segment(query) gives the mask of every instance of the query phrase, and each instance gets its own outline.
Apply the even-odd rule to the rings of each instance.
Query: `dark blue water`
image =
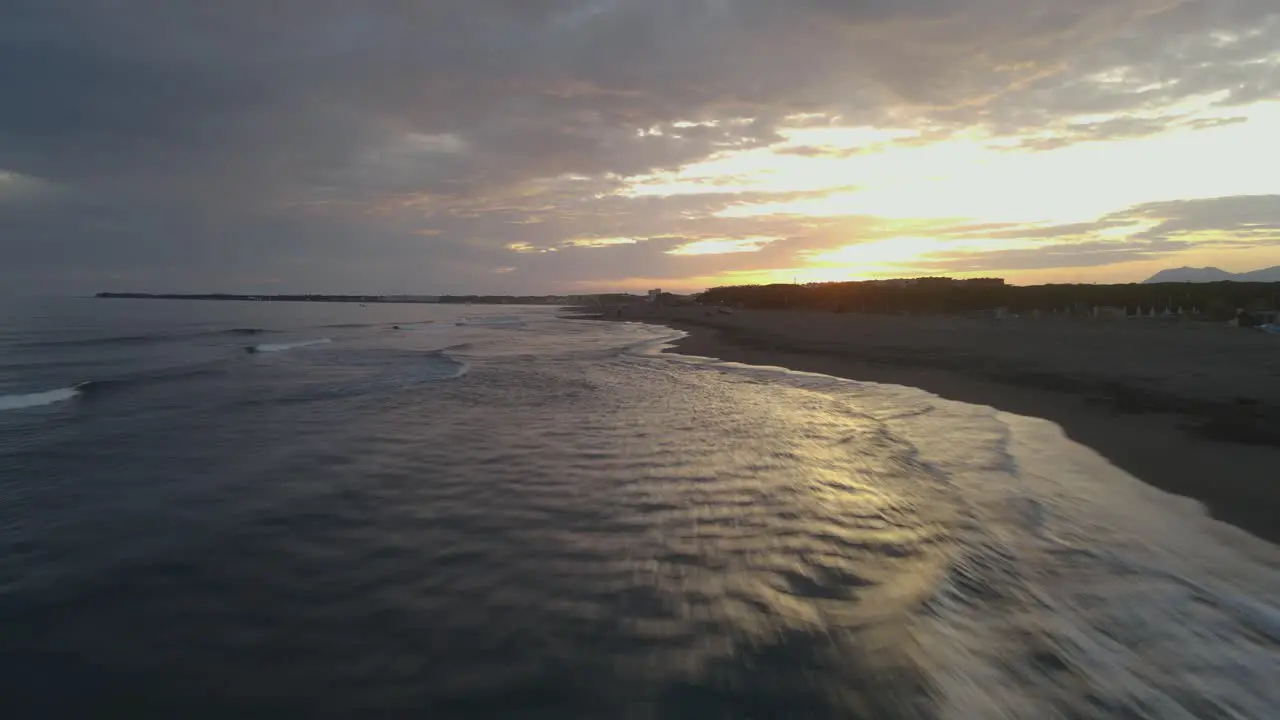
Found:
[[[557,319],[554,309],[101,300],[83,299],[10,304],[0,314],[0,698],[7,717],[69,716],[555,718],[1232,717],[1263,717],[1278,705],[1280,563],[1274,549],[1205,517],[1197,506],[1142,486],[1043,422],[939,400],[918,391],[654,354],[674,334],[661,328]]]

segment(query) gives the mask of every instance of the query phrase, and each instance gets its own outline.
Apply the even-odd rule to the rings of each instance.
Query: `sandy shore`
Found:
[[[1203,502],[1216,517],[1273,542],[1280,542],[1280,337],[1214,325],[1148,320],[1113,321],[985,320],[775,311],[737,311],[728,316],[700,308],[624,309],[620,319],[664,324],[690,333],[673,351],[753,364],[773,365],[855,379],[917,387],[943,397],[1051,420],[1062,426],[1068,435],[1150,485]],[[603,319],[619,319],[612,309]]]

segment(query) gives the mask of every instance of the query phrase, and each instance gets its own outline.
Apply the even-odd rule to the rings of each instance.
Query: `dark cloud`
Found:
[[[1054,244],[1036,248],[1023,248],[977,253],[938,253],[918,265],[931,271],[955,273],[981,271],[1032,270],[1065,267],[1073,268],[1093,267],[1166,256],[1181,248],[1179,244],[1166,242],[1093,242]]]
[[[1140,205],[1123,214],[1128,217],[1160,221],[1153,228],[1139,233],[1138,237],[1150,239],[1176,237],[1199,233],[1216,233],[1244,238],[1251,236],[1256,237],[1256,244],[1280,246],[1280,195],[1256,195],[1192,200],[1159,202]]]
[[[673,258],[654,242],[516,258],[504,246],[516,241],[552,248],[582,234],[645,236],[812,235],[813,228],[762,219],[732,222],[692,217],[714,199],[629,200],[605,196],[628,178],[734,150],[776,144],[779,126],[832,122],[930,122],[930,137],[978,123],[999,131],[1052,126],[1070,113],[1121,110],[1213,90],[1231,104],[1275,95],[1277,79],[1256,61],[1277,46],[1277,9],[1270,0],[1244,0],[1223,4],[1170,0],[795,0],[373,0],[225,0],[214,4],[165,0],[0,0],[0,179],[0,205],[0,283],[88,291],[100,284],[231,286],[279,282],[293,289],[360,290],[411,283],[414,290],[541,289],[560,283],[611,277],[610,257],[647,272],[707,272],[741,263],[790,260],[787,241],[746,257]],[[1067,129],[1062,142],[1152,131],[1158,121],[1117,121]],[[1122,83],[1104,86],[1088,78],[1116,66],[1128,69]]]
[[[1064,130],[1064,142],[1107,138],[1106,127],[1095,127],[1094,137],[1074,138],[1063,120],[1071,115],[1137,113],[1158,115],[1150,127],[1134,128],[1135,119],[1125,118],[1112,125],[1118,139],[1156,130],[1161,122],[1178,123],[1186,119],[1160,110],[1189,99],[1221,95],[1216,104],[1227,107],[1280,97],[1280,5],[1262,0],[1235,0],[1227,2],[1185,0],[1168,4],[1169,8],[1069,59],[1059,72],[1041,74],[1029,83],[1014,87],[984,106],[951,112],[951,121],[959,123],[984,122],[999,132]]]
[[[876,148],[872,147],[835,148],[819,146],[799,145],[778,148],[775,152],[786,155],[793,155],[805,157],[844,159],[873,152]]]
[[[1144,203],[1107,215],[1094,222],[1034,227],[1012,226],[984,231],[980,229],[969,233],[994,238],[1058,238],[1070,236],[1088,236],[1102,231],[1151,223],[1151,228],[1135,232],[1131,237],[1147,240],[1160,240],[1201,233],[1217,233],[1223,235],[1260,234],[1263,243],[1269,244],[1280,241],[1280,195],[1251,195]]]
[[[1280,255],[1280,195],[1258,195],[1147,203],[1106,216],[1095,222],[1037,227],[960,228],[951,234],[958,237],[979,236],[987,238],[1044,241],[1032,247],[1022,247],[978,253],[946,251],[932,255],[921,266],[935,271],[958,272],[985,270],[1023,270],[1062,267],[1088,267],[1169,256],[1192,247],[1231,249],[1274,248]],[[1098,236],[1102,231],[1135,227],[1142,223],[1152,225],[1148,229],[1136,230],[1122,238],[1106,239]]]

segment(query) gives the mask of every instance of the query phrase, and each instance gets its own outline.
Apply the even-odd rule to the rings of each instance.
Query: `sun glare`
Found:
[[[843,246],[835,249],[810,253],[805,258],[814,265],[850,269],[881,267],[887,265],[898,265],[918,258],[932,251],[936,251],[944,246],[943,242],[933,238],[923,237],[897,237],[883,240]]]
[[[711,194],[735,196],[710,214],[718,219],[787,218],[800,222],[816,219],[873,218],[889,225],[915,226],[995,223],[1037,226],[1094,222],[1106,215],[1148,202],[1280,193],[1280,181],[1258,150],[1271,147],[1280,127],[1280,103],[1265,103],[1239,108],[1211,108],[1205,98],[1172,110],[1206,121],[1242,120],[1200,129],[1185,127],[1139,138],[1079,142],[1055,149],[1034,150],[1019,143],[1043,138],[999,138],[976,131],[925,144],[918,134],[904,129],[819,127],[784,130],[784,142],[771,147],[723,154],[673,171],[635,178],[622,194],[629,197]],[[1038,239],[967,237],[964,243],[931,237],[924,233],[852,244],[799,255],[805,266],[749,275],[758,279],[834,279],[911,271],[911,265],[934,253],[978,252],[1036,246]],[[729,245],[693,245],[669,251],[672,255],[755,250],[728,240]],[[1100,229],[1092,239],[1119,241],[1153,226],[1149,224]],[[1116,115],[1076,119],[1097,122],[1125,119]]]
[[[727,154],[671,172],[637,178],[623,193],[629,196],[664,196],[713,193],[810,194],[806,197],[732,203],[715,214],[725,218],[776,216],[832,217],[865,215],[899,219],[962,218],[984,222],[1061,223],[1090,221],[1133,205],[1171,198],[1189,199],[1280,192],[1280,181],[1257,154],[1280,130],[1280,111],[1274,103],[1239,110],[1248,121],[1206,129],[1184,129],[1137,139],[1082,143],[1054,150],[1036,151],[999,147],[991,137],[974,133],[933,144],[913,146],[906,131],[859,128],[824,128],[787,131],[788,142],[778,147]],[[795,155],[787,151],[798,146],[818,147],[828,154]],[[867,151],[848,156],[847,149],[866,146]]]

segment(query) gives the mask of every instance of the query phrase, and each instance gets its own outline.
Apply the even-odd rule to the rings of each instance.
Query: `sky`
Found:
[[[1212,265],[1237,272],[1280,264],[1280,5],[1274,0],[341,0],[0,0],[0,289],[25,293],[160,292],[556,293],[702,289],[716,285],[937,275],[1003,277],[1014,283],[1138,281],[1165,267]]]

